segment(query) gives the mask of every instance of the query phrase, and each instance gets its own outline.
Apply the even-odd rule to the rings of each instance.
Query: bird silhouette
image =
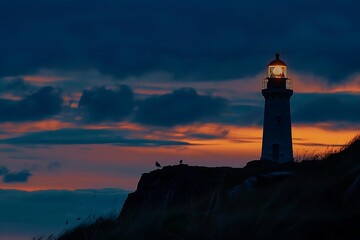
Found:
[[[155,167],[161,168],[161,167],[160,163],[156,161],[155,165],[157,166]]]
[[[66,225],[68,225],[68,220],[66,220]]]
[[[81,220],[81,217],[79,217],[76,219],[77,221]]]
[[[183,160],[180,160],[179,162],[180,166],[183,162]]]

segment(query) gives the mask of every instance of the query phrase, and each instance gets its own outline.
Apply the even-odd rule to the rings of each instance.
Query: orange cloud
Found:
[[[40,85],[40,86],[48,84],[53,84],[55,82],[61,81],[65,79],[63,77],[49,76],[39,76],[33,75],[35,76],[23,76],[23,78],[24,80],[29,82],[35,85]]]
[[[24,134],[30,132],[42,131],[53,130],[58,130],[64,128],[71,128],[76,126],[73,123],[63,122],[59,120],[49,119],[51,120],[44,120],[32,122],[24,122],[16,123],[10,122],[0,123],[0,128],[2,129],[6,129],[7,135],[7,137],[12,137],[15,135]]]
[[[309,93],[313,92],[320,93],[330,93],[345,92],[349,92],[360,93],[360,74],[354,75],[345,81],[344,81],[339,84],[329,84],[326,79],[314,76],[294,73],[290,76],[293,81],[294,91],[298,92]]]

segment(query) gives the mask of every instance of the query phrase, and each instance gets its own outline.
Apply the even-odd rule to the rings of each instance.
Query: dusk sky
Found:
[[[294,157],[331,148],[344,144],[358,133],[360,128],[360,31],[359,0],[331,1],[237,1],[185,0],[181,1],[163,0],[102,0],[65,0],[59,1],[37,0],[0,0],[0,188],[24,190],[121,188],[127,190],[134,190],[141,174],[155,169],[155,160],[164,165],[178,164],[179,159],[190,165],[243,167],[248,161],[260,158],[264,100],[261,94],[262,80],[266,77],[267,65],[278,51],[288,66],[289,77],[293,82],[294,95],[291,100]]]

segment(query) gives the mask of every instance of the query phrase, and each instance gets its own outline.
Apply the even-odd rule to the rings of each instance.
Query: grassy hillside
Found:
[[[300,239],[340,239],[345,240],[360,239],[360,179],[360,138],[358,137],[338,152],[321,156],[315,155],[293,164],[264,166],[259,162],[254,162],[242,169],[193,167],[185,165],[171,166],[143,175],[135,193],[129,195],[120,216],[112,219],[99,219],[94,223],[80,226],[63,234],[57,240],[69,240],[162,239]]]

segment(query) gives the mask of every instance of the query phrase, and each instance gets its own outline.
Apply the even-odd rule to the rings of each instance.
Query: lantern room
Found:
[[[268,78],[287,78],[287,67],[284,61],[280,60],[280,54],[277,53],[276,55],[276,59],[272,61],[268,64]]]

